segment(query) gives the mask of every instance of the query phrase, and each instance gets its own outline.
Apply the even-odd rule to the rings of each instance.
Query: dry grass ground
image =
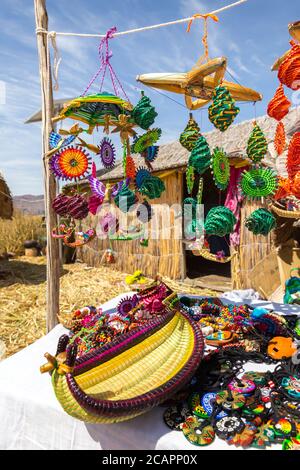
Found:
[[[28,258],[21,256],[16,259],[0,262],[0,338],[5,343],[7,356],[16,352],[30,344],[45,334],[45,311],[46,301],[45,297],[46,287],[46,266],[44,257]],[[91,268],[83,264],[64,265],[62,270],[61,281],[60,306],[60,313],[62,321],[75,309],[88,305],[100,305],[115,296],[126,291],[126,286],[124,282],[126,274],[119,272],[107,267]],[[214,295],[216,292],[191,287],[165,279],[169,286],[175,290],[192,294]]]

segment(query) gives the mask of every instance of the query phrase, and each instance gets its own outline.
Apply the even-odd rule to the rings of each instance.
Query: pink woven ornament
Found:
[[[83,196],[79,195],[75,196],[72,196],[69,203],[68,207],[69,215],[75,219],[80,220],[81,220],[87,217],[89,212],[89,206],[87,201]]]
[[[70,197],[67,196],[63,194],[59,194],[54,200],[52,204],[52,207],[55,212],[60,216],[64,216],[68,215],[69,205],[70,201]]]
[[[98,209],[101,205],[103,202],[103,198],[100,198],[102,197],[96,195],[92,195],[89,199],[89,203],[88,201],[89,207],[89,212],[94,215],[96,215]]]

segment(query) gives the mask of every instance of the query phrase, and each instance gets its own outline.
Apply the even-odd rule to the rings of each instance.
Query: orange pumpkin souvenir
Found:
[[[285,358],[291,358],[297,351],[297,349],[294,343],[293,338],[289,337],[282,337],[278,336],[280,337],[275,337],[269,342],[267,350],[268,355],[273,359],[277,360],[281,360]]]

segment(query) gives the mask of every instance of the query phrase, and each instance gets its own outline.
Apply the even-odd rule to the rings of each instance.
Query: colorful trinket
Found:
[[[205,446],[210,445],[214,441],[215,437],[215,432],[213,428],[208,421],[202,421],[198,419],[195,415],[194,417],[189,417],[182,426],[182,430],[184,435],[189,442],[197,446]]]

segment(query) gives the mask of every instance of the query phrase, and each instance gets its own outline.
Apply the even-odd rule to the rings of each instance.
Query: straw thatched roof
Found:
[[[222,146],[230,158],[239,158],[246,159],[246,151],[248,138],[253,128],[253,120],[248,120],[231,126],[224,134],[217,130],[212,131],[204,134],[209,144],[212,149],[217,146]],[[160,171],[184,167],[187,165],[190,154],[187,150],[182,147],[180,143],[178,141],[160,146],[158,157],[153,165],[155,171]],[[268,153],[265,159],[265,164],[276,169],[280,175],[286,176],[286,172],[284,163],[285,161],[286,153],[278,158],[274,146],[274,138],[277,122],[267,116],[257,118],[256,121],[264,132],[269,143],[269,148]],[[283,121],[286,131],[288,141],[296,131],[300,131],[300,108],[294,108]],[[107,172],[100,177],[101,181],[118,179],[123,177],[123,165],[120,161],[113,170]],[[134,156],[137,167],[145,165],[144,159],[138,155]]]
[[[9,188],[5,180],[3,173],[0,170],[0,218],[7,219],[11,219],[13,214],[13,202],[11,193]]]

